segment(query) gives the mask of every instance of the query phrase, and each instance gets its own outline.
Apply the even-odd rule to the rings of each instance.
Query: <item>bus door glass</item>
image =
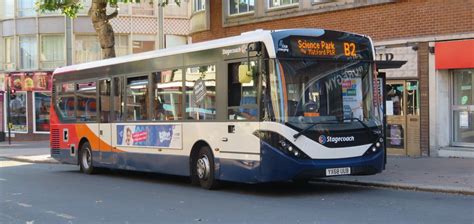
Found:
[[[99,93],[100,111],[99,136],[101,140],[99,144],[100,144],[101,160],[105,162],[107,161],[108,155],[109,157],[112,150],[112,135],[111,112],[111,83],[111,79],[103,79],[99,81]]]

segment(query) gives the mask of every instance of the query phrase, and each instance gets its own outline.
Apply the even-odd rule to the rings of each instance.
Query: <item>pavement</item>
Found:
[[[386,170],[379,174],[368,176],[344,176],[316,179],[315,182],[324,182],[344,184],[377,187],[422,191],[450,193],[469,195],[474,195],[474,159],[464,158],[449,158],[427,157],[411,158],[413,157],[397,157],[389,156],[388,158]],[[34,142],[14,142],[10,145],[6,142],[0,142],[0,158],[33,163],[59,163],[50,156],[50,152],[49,141],[36,141]]]

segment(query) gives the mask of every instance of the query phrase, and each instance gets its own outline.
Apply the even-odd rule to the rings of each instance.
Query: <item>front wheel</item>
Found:
[[[206,146],[201,147],[197,156],[194,160],[193,168],[195,172],[194,173],[195,177],[194,178],[198,180],[199,184],[202,188],[209,189],[214,189],[218,187],[218,180],[215,179],[215,167],[214,158],[210,148]]]
[[[95,171],[93,165],[92,156],[92,152],[91,147],[89,142],[85,142],[81,147],[79,156],[80,156],[79,160],[80,166],[80,170],[84,173],[89,174],[93,174]]]

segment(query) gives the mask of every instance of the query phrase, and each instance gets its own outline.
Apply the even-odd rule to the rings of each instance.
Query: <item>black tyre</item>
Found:
[[[218,180],[215,179],[215,167],[214,158],[211,150],[209,146],[204,146],[199,149],[197,156],[193,159],[193,164],[192,168],[193,170],[192,174],[193,174],[192,178],[193,182],[198,182],[201,187],[207,189],[215,189],[219,186]]]
[[[93,174],[95,171],[94,166],[93,168],[92,153],[91,147],[89,142],[84,142],[80,149],[79,159],[80,169],[83,173],[89,174]]]

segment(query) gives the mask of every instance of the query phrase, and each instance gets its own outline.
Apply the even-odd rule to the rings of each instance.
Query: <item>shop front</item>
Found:
[[[432,125],[431,131],[435,133],[438,140],[430,142],[434,151],[442,156],[474,157],[474,39],[440,42],[434,43],[435,55],[435,66],[436,72],[432,78],[439,88],[433,90],[438,110],[430,113],[438,119]]]
[[[388,155],[413,156],[421,156],[420,139],[420,89],[418,71],[417,48],[412,46],[384,46],[376,48],[376,52],[380,60],[393,61],[391,60],[402,61],[407,61],[400,68],[394,69],[380,69],[379,72],[384,74],[386,78],[385,93],[386,132],[386,144]]]
[[[45,140],[49,139],[49,111],[51,100],[51,93],[52,85],[50,72],[22,72],[20,73],[11,73],[6,75],[5,84],[7,85],[3,100],[4,115],[3,118],[4,130],[7,136],[11,136],[11,140],[21,141],[28,140]]]

